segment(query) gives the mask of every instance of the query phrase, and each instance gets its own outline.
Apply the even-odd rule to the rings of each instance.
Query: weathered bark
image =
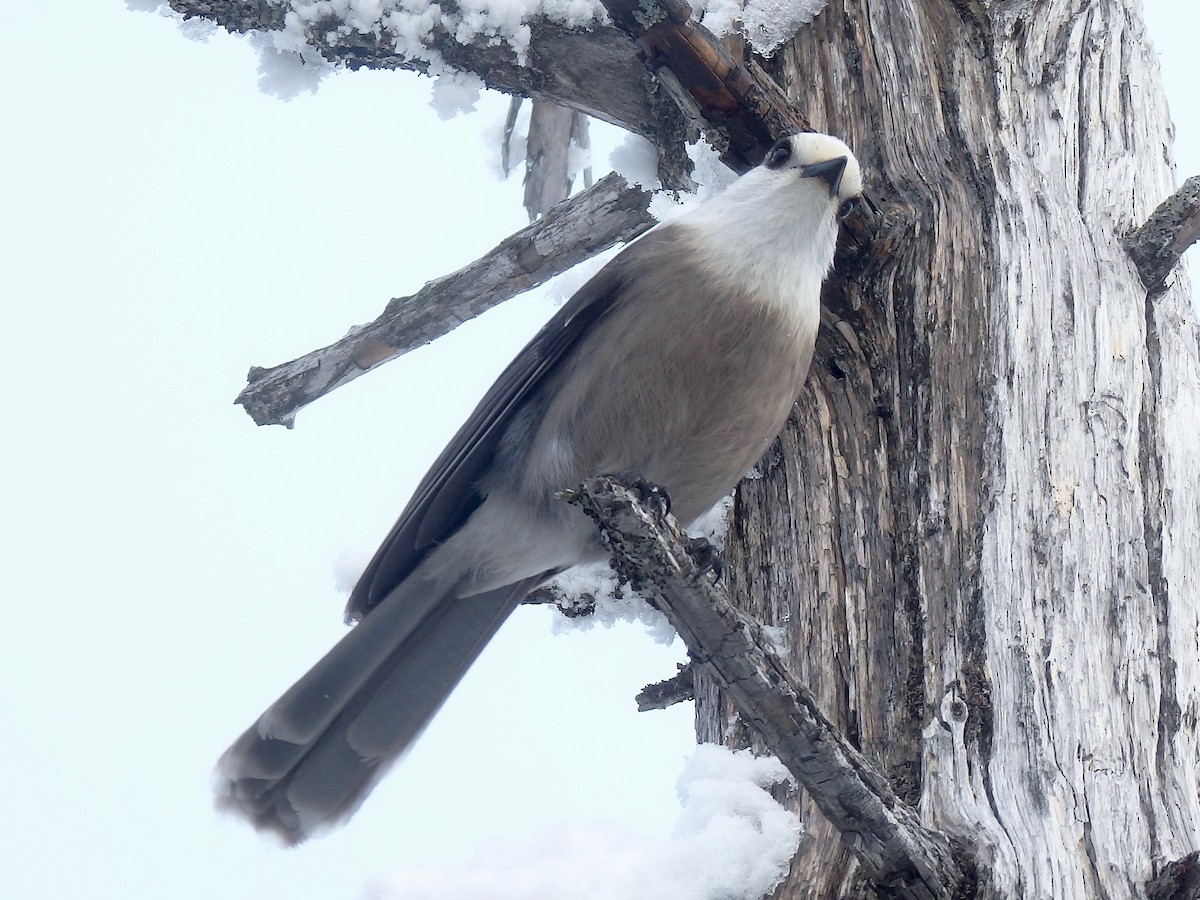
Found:
[[[1200,895],[1200,852],[1193,852],[1184,858],[1174,861],[1163,867],[1162,871],[1147,883],[1146,888],[1147,900],[1193,900]]]
[[[531,113],[527,151],[523,203],[531,223],[569,195],[572,178],[569,169],[569,150],[576,112],[567,108],[534,100]]]
[[[1135,8],[1113,1],[1031,4],[836,0],[772,62],[817,127],[843,135],[857,151],[881,200],[913,216],[907,235],[869,268],[830,292],[810,386],[759,479],[744,483],[738,494],[726,568],[734,592],[762,622],[784,624],[793,644],[791,665],[835,723],[886,770],[901,796],[919,804],[930,825],[980,845],[984,897],[1138,897],[1157,868],[1195,848],[1200,830],[1197,736],[1199,700],[1197,568],[1196,418],[1200,372],[1194,319],[1181,281],[1151,302],[1120,242],[1171,189],[1167,119],[1154,60]],[[803,802],[807,834],[781,898],[851,895],[856,867],[830,827]],[[726,735],[728,706],[697,678],[699,731],[708,740]]]
[[[783,92],[754,59],[734,60],[726,47],[690,18],[690,8],[680,0],[659,0],[635,3],[628,0],[601,0],[616,26],[636,42],[642,58],[689,118],[702,125],[709,142],[720,152],[722,160],[736,172],[743,172],[762,161],[766,149],[781,136],[810,128],[804,118],[788,102]]]
[[[635,698],[639,712],[664,709],[677,703],[695,700],[694,683],[694,665],[690,662],[680,666],[678,673],[670,678],[645,686]]]

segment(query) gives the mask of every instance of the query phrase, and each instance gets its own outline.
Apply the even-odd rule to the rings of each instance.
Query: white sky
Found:
[[[682,649],[655,644],[636,626],[551,638],[551,613],[524,609],[508,624],[413,752],[379,787],[348,828],[285,853],[210,809],[209,771],[222,749],[341,634],[341,598],[331,587],[339,553],[372,551],[426,467],[498,371],[551,310],[548,301],[524,297],[302,411],[295,431],[256,427],[232,401],[249,366],[290,359],[375,316],[385,302],[470,261],[524,223],[519,180],[495,181],[486,136],[497,131],[507,100],[485,97],[478,113],[443,122],[428,108],[429,83],[407,73],[342,73],[287,104],[257,91],[256,56],[243,40],[217,33],[206,44],[187,41],[167,18],[128,11],[120,0],[11,4],[6,11],[10,73],[1,96],[0,287],[4,313],[1,588],[8,615],[0,646],[0,896],[28,898],[353,898],[387,872],[467,862],[479,844],[501,835],[520,839],[549,824],[606,821],[665,839],[679,814],[674,782],[692,745],[690,705],[639,716],[631,699],[642,684],[670,675]],[[1182,175],[1200,173],[1200,125],[1185,116],[1200,74],[1178,2],[1157,0],[1149,7],[1175,103]]]

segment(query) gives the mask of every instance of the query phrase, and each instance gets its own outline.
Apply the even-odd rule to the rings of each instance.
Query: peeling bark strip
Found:
[[[807,790],[876,884],[896,898],[939,898],[953,896],[963,876],[943,835],[922,827],[916,812],[897,798],[886,779],[875,771],[818,709],[807,689],[794,680],[772,648],[758,623],[732,606],[725,589],[708,578],[687,552],[689,539],[672,517],[660,521],[639,502],[638,496],[605,476],[590,480],[562,496],[597,522],[618,574],[657,603],[683,638],[696,665],[708,671],[734,699],[743,718],[761,734],[771,750]]]
[[[356,328],[335,343],[273,368],[251,368],[247,385],[236,399],[259,425],[282,424],[291,427],[297,412],[308,404],[375,367],[442,336],[462,323],[521,292],[533,288],[616,243],[629,241],[655,224],[647,209],[650,193],[629,185],[615,172],[596,183],[593,187],[560,204],[535,223],[509,237],[487,255],[456,272],[430,282],[412,296],[392,299],[378,319]]]
[[[758,164],[774,141],[785,134],[812,130],[802,115],[790,104],[785,93],[757,62],[748,58],[743,65],[735,62],[718,40],[706,29],[691,20],[691,10],[679,0],[601,0],[617,27],[637,43],[650,70],[666,84],[675,101],[685,103],[684,113],[703,117],[707,137],[721,152],[721,159],[739,174]],[[669,88],[676,84],[684,89],[691,102]]]
[[[1165,279],[1178,263],[1183,253],[1200,238],[1200,176],[1193,176],[1186,181],[1178,191],[1159,205],[1146,222],[1124,239],[1124,244],[1137,268],[1143,284],[1153,293],[1161,291],[1165,284]]]
[[[779,138],[796,132],[814,130],[807,117],[792,104],[779,84],[752,57],[738,64],[713,34],[691,19],[691,10],[679,0],[602,0],[614,23],[636,43],[647,66],[687,119],[702,129],[708,142],[721,152],[721,161],[740,174],[759,164],[772,144]],[[881,222],[877,203],[869,189],[865,201],[843,220],[839,245],[839,269],[857,268],[850,260],[862,258],[872,245]],[[659,147],[662,157],[667,157],[667,149]]]

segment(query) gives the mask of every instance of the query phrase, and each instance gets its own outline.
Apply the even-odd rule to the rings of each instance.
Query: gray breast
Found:
[[[606,317],[598,322],[556,379],[555,390],[544,398],[536,441],[537,457],[526,471],[535,477],[553,471],[559,487],[598,473],[631,472],[663,485],[671,496],[674,513],[686,522],[708,510],[757,462],[781,429],[802,384],[815,339],[777,304],[763,303],[731,289],[716,287],[690,254],[673,253],[657,267],[634,268],[621,287],[625,294]]]

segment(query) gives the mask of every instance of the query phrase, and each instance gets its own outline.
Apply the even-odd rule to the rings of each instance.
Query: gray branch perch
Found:
[[[1165,280],[1187,249],[1200,238],[1200,176],[1193,176],[1186,181],[1178,191],[1159,205],[1144,224],[1128,235],[1123,242],[1136,266],[1143,283],[1154,294],[1165,288]]]
[[[732,606],[724,589],[687,552],[690,541],[672,517],[658,517],[642,506],[638,495],[604,476],[564,493],[562,498],[582,508],[598,525],[617,572],[663,610],[685,642],[695,664],[703,667],[730,694],[744,719],[754,727],[840,833],[868,876],[894,898],[951,898],[964,877],[944,835],[923,827],[916,812],[898,798],[887,781],[859,754],[817,708],[808,690],[795,680],[772,649],[760,625]]]
[[[454,273],[428,283],[414,295],[391,300],[377,320],[353,329],[339,341],[272,368],[251,368],[248,383],[236,399],[258,425],[283,424],[290,428],[299,409],[381,364],[429,342],[514,295],[541,284],[614,244],[631,240],[655,224],[647,209],[650,193],[627,184],[619,175],[610,174],[587,190],[558,205],[538,221],[508,237],[487,255]]]

